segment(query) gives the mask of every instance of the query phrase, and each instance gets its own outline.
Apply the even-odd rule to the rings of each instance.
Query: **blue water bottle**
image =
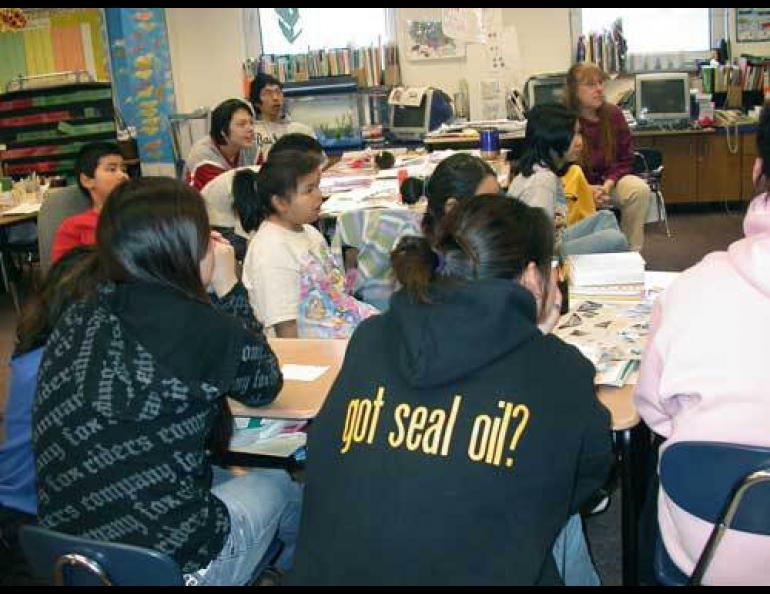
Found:
[[[482,158],[488,160],[495,160],[499,158],[500,152],[500,141],[499,130],[492,128],[486,128],[481,130],[480,135],[480,153]]]

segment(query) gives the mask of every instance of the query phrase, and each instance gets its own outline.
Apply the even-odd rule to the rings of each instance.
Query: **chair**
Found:
[[[169,128],[171,133],[177,179],[182,179],[186,158],[194,143],[208,133],[210,125],[210,110],[205,107],[201,107],[190,113],[176,113],[168,116]]]
[[[88,210],[93,206],[90,198],[76,185],[50,191],[41,206],[38,216],[38,241],[41,273],[44,275],[51,266],[51,255],[55,234],[64,219]]]
[[[78,586],[95,585],[155,586],[181,586],[185,583],[180,567],[170,556],[154,550],[126,544],[98,541],[62,533],[36,526],[27,525],[21,528],[19,535],[22,548],[35,577],[50,584]]]
[[[638,176],[646,182],[650,188],[651,194],[655,197],[656,203],[658,220],[662,220],[665,226],[667,237],[671,237],[670,231],[667,218],[667,213],[661,185],[662,181],[662,175],[664,167],[662,161],[662,154],[658,149],[650,148],[638,148],[634,154],[634,174]]]
[[[714,524],[714,528],[698,560],[691,576],[686,576],[670,559],[659,536],[654,557],[654,568],[657,579],[662,585],[700,585],[726,531],[730,528],[770,537],[770,448],[707,442],[681,442],[672,445],[663,452],[660,463],[660,484],[673,503],[698,518]]]

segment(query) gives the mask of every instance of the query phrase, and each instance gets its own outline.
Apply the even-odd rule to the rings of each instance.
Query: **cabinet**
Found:
[[[723,201],[746,200],[751,191],[747,188],[746,177],[750,178],[751,165],[747,164],[749,160],[753,163],[753,156],[745,153],[754,142],[748,139],[753,133],[740,135],[737,139],[732,135],[730,147],[725,132],[694,132],[646,134],[635,139],[635,144],[640,147],[655,147],[661,151],[664,165],[662,191],[667,204],[719,202]]]
[[[750,201],[754,196],[753,170],[754,162],[757,156],[756,137],[756,132],[743,134],[741,137],[742,150],[741,151],[741,196],[744,201]]]
[[[0,155],[6,175],[17,177],[25,176],[33,172],[46,175],[62,175],[72,181],[76,156],[83,144],[98,140],[116,140],[116,131],[111,83],[89,82],[21,90],[0,95],[0,144],[5,145]]]

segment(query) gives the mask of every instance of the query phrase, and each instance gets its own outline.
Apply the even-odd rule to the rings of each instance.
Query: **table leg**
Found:
[[[643,499],[646,491],[645,462],[650,446],[650,436],[649,431],[644,423],[640,422],[635,427],[621,431],[615,433],[615,443],[620,462],[622,497],[622,542],[623,586],[638,586],[638,557],[639,517]]]

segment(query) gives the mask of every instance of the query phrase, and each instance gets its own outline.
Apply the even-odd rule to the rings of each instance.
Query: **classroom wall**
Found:
[[[213,107],[224,99],[243,96],[241,65],[246,58],[241,8],[165,8],[172,62],[172,69],[177,101],[177,109],[184,114],[202,106]]]
[[[509,64],[502,77],[504,84],[520,88],[526,79],[533,74],[548,72],[566,71],[571,63],[570,8],[502,8],[503,27],[509,41],[513,38],[510,30],[515,29],[518,39],[518,48],[509,48],[508,55],[520,57],[515,64]],[[480,81],[489,77],[486,67],[486,55],[484,46],[480,44],[469,44],[466,48],[466,57],[461,59],[417,62],[411,62],[402,55],[401,62],[403,83],[407,85],[438,87],[452,95],[458,90],[459,79],[466,78],[469,84],[472,119],[480,119]],[[402,34],[408,20],[430,17],[437,9],[398,8],[396,20],[400,44],[404,41]]]

